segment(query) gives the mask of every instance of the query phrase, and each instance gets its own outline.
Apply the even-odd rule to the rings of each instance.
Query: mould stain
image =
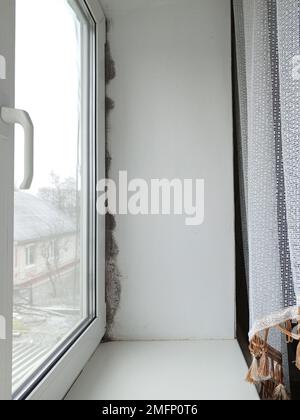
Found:
[[[105,104],[105,110],[106,108],[105,114],[106,116],[105,121],[106,131],[105,129],[106,137],[106,178],[109,178],[109,175],[111,167],[111,162],[112,160],[109,148],[109,144],[110,126],[110,114],[114,108],[115,106],[114,101],[106,95]]]
[[[117,263],[117,258],[119,254],[119,249],[114,234],[116,227],[116,221],[114,216],[109,213],[106,217],[106,286],[107,326],[104,341],[111,341],[111,334],[116,314],[120,305],[121,293],[121,275]],[[105,66],[106,88],[106,113],[105,117],[106,133],[106,178],[109,178],[112,159],[110,152],[110,116],[115,106],[114,101],[108,96],[107,92],[109,83],[116,77],[116,69],[114,60],[112,59],[110,45],[108,40],[111,27],[111,21],[107,21],[107,39],[105,51]]]
[[[105,71],[106,83],[109,84],[116,76],[116,69],[114,60],[112,59],[111,50],[108,38],[107,39],[105,51],[106,58],[105,56]],[[111,21],[107,21],[107,27],[106,25],[107,30],[107,38],[112,26]]]

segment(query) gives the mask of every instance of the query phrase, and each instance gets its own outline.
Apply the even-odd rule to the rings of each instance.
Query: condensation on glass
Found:
[[[90,59],[87,53],[90,46],[90,23],[86,15],[79,6],[80,2],[63,0],[16,0],[16,107],[28,110],[35,126],[34,180],[30,192],[19,191],[15,186],[14,267],[13,361],[13,393],[25,384],[50,356],[92,316],[92,311],[88,278],[90,273],[89,264],[88,234],[89,230],[88,186],[91,181],[89,177],[89,139],[91,134],[89,126],[89,73]],[[15,185],[19,186],[23,171],[22,134],[16,129]]]

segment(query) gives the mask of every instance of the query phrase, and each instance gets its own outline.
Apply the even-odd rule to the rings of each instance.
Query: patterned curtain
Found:
[[[288,398],[283,383],[283,369],[279,354],[284,353],[286,341],[299,340],[300,302],[300,0],[234,0],[235,24],[237,53],[241,135],[240,150],[240,166],[242,181],[241,195],[244,206],[243,216],[244,246],[247,258],[247,268],[250,314],[250,347],[253,357],[253,362],[248,377],[249,381],[274,387],[274,398],[281,399]],[[300,370],[300,346],[299,344],[296,363]]]

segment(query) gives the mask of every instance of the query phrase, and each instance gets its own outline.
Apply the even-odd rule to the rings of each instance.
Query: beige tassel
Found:
[[[274,391],[273,398],[275,401],[278,400],[285,401],[290,400],[289,396],[284,385],[283,384],[283,374],[282,367],[280,364],[276,364],[275,371],[275,375],[274,379],[277,384]]]
[[[267,381],[271,379],[270,368],[270,364],[268,354],[268,342],[269,330],[268,328],[265,332],[264,344],[262,350],[262,355],[261,355],[259,367],[258,371],[258,375],[262,382],[263,381]]]
[[[299,343],[297,347],[296,360],[296,365],[297,369],[299,369],[300,371],[300,340]]]
[[[271,379],[270,368],[270,364],[267,352],[265,351],[264,351],[260,360],[260,362],[258,371],[258,375],[261,381],[267,381]]]
[[[279,384],[275,389],[273,397],[275,401],[278,400],[282,401],[286,401],[290,400],[290,399],[287,392],[285,387],[283,384]]]
[[[246,381],[251,384],[256,384],[260,382],[258,371],[258,362],[255,356],[253,356],[253,360],[250,368],[246,378]]]
[[[256,335],[252,340],[250,343],[249,349],[252,356],[253,356],[258,359],[261,357],[262,353],[262,341],[259,336]]]
[[[299,343],[297,347],[296,358],[296,365],[297,369],[299,369],[300,371],[300,340]],[[300,319],[298,322],[298,334],[300,334]],[[300,307],[299,309],[299,317],[300,315]]]

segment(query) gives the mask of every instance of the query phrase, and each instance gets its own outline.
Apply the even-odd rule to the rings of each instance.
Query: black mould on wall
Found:
[[[112,341],[111,333],[115,317],[120,304],[121,294],[121,275],[117,263],[117,258],[119,253],[119,249],[115,239],[114,232],[116,228],[116,222],[115,217],[110,214],[106,215],[106,286],[107,324],[106,335],[103,341]],[[106,126],[106,178],[109,178],[112,158],[110,152],[110,116],[115,106],[114,101],[108,96],[107,91],[108,85],[116,76],[116,70],[114,60],[112,59],[109,41],[109,32],[111,28],[111,22],[107,20],[107,40],[105,52],[106,58],[105,56],[106,94],[106,116],[105,120]]]
[[[111,167],[111,162],[112,160],[109,148],[109,144],[110,126],[110,114],[113,109],[114,109],[115,105],[113,100],[107,96],[106,97],[105,103],[106,113],[106,119],[105,123],[106,127],[106,178],[109,178],[109,175]]]
[[[107,39],[106,48],[106,55],[105,70],[106,82],[107,84],[111,81],[116,77],[116,69],[114,60],[112,58],[110,46],[110,45]],[[111,22],[109,21],[107,21],[107,37],[109,33],[109,32],[111,29]]]

